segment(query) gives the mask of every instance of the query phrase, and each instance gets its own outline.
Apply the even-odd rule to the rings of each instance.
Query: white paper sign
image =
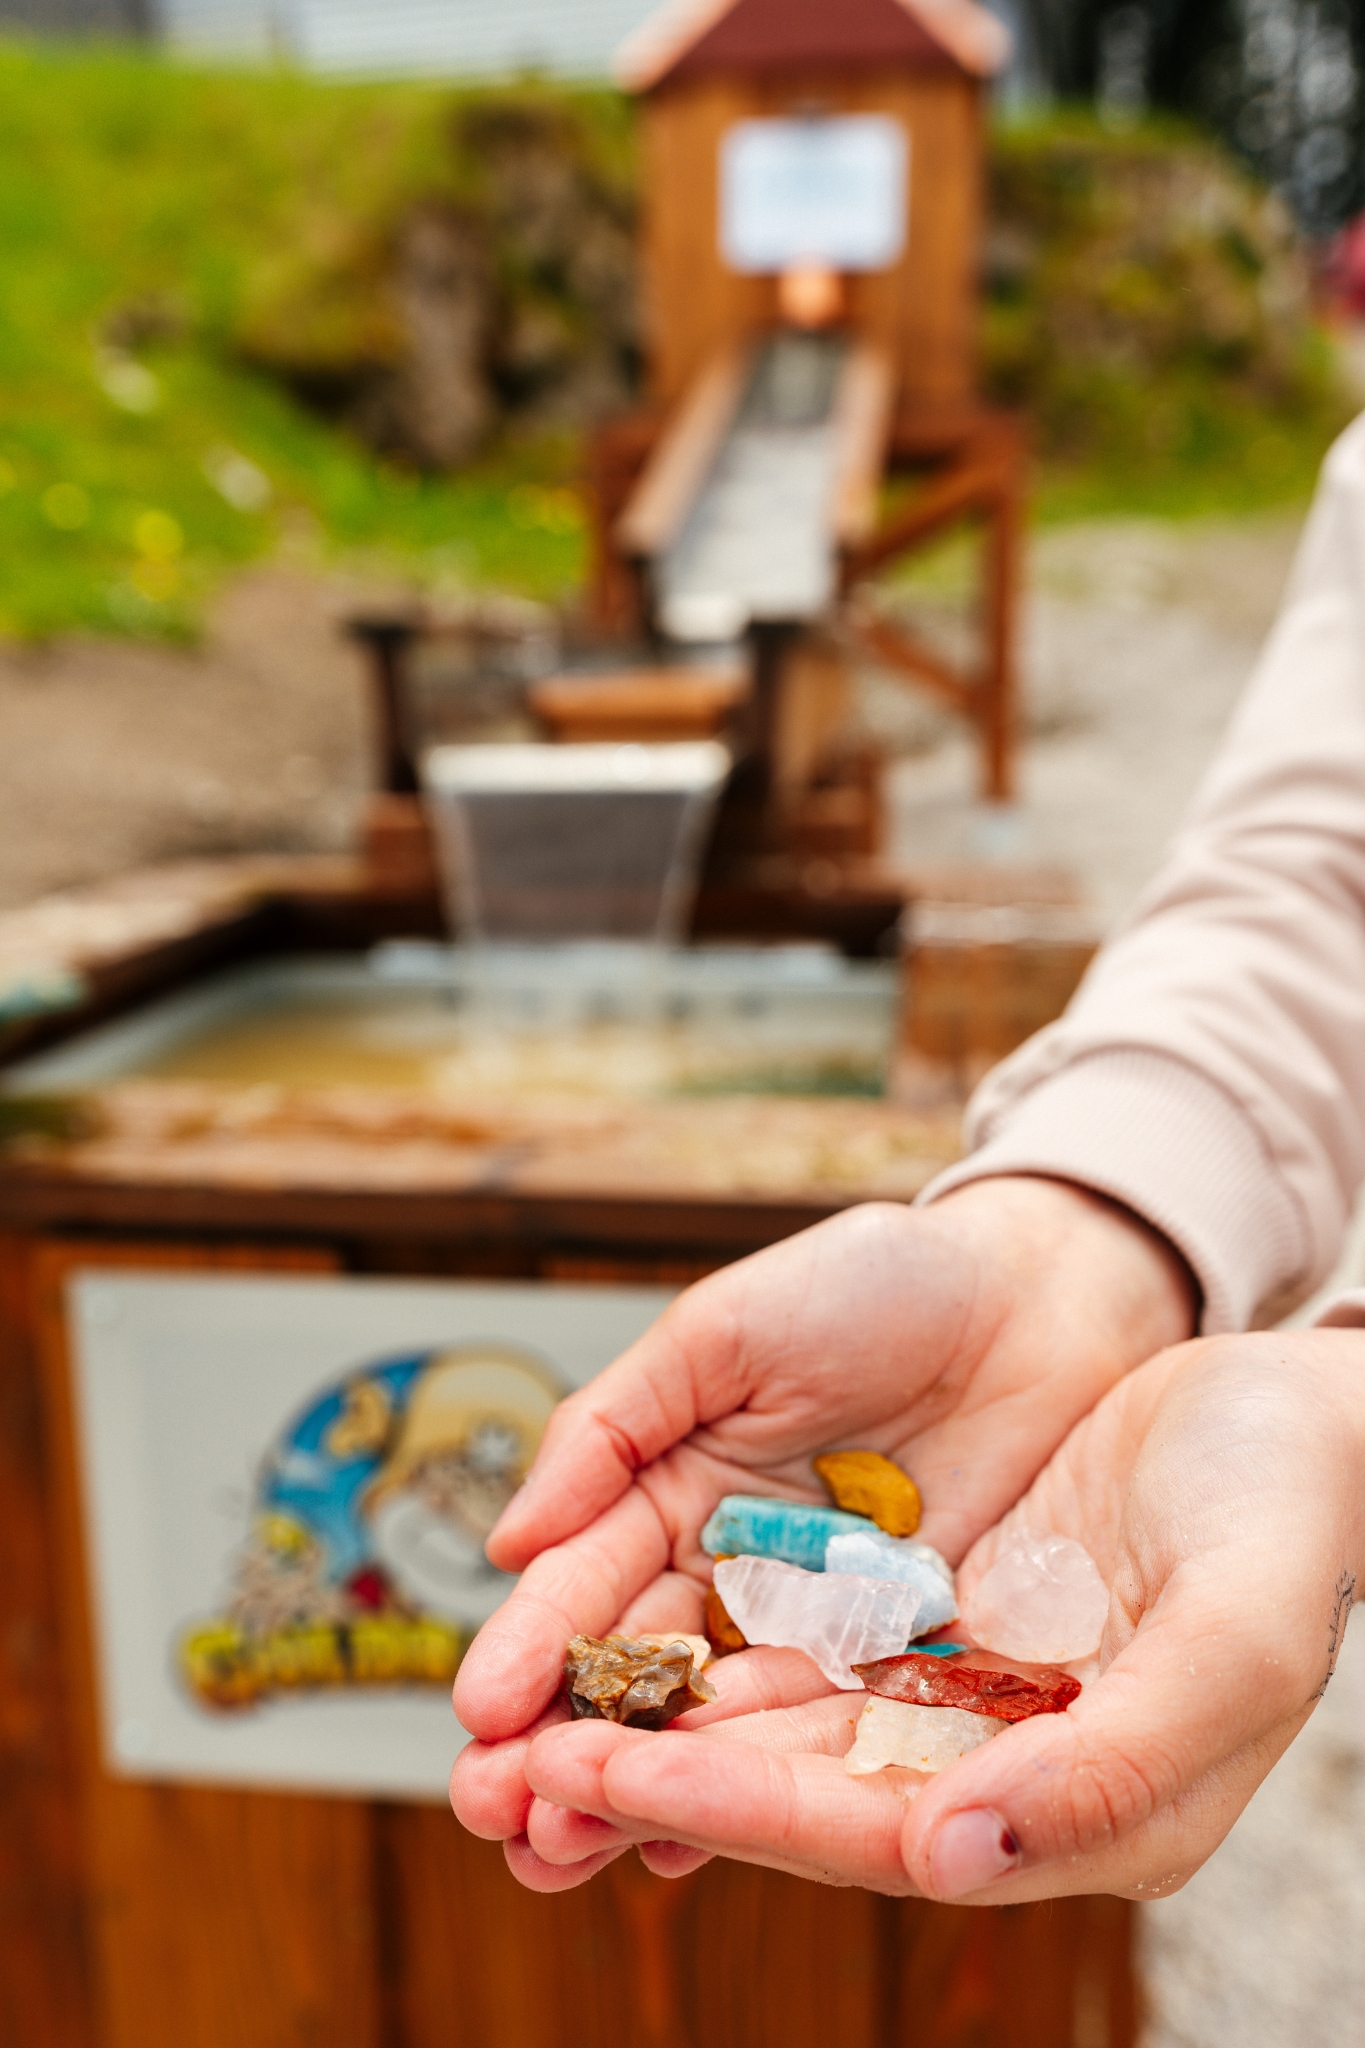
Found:
[[[909,192],[909,137],[903,126],[891,116],[870,114],[854,116],[741,120],[727,130],[721,141],[719,238],[722,258],[731,269],[744,274],[776,274],[804,262],[847,272],[875,271],[895,263],[905,247]]]
[[[342,1278],[123,1274],[90,1269],[69,1283],[76,1404],[106,1766],[117,1775],[441,1800],[463,1734],[452,1714],[448,1683],[460,1640],[497,1605],[512,1583],[483,1560],[482,1537],[524,1469],[557,1397],[592,1378],[655,1320],[672,1297],[665,1289],[538,1284],[418,1283]]]

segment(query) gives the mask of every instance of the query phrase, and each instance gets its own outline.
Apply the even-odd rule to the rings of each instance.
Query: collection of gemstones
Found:
[[[811,1657],[834,1688],[868,1694],[844,1766],[852,1776],[867,1775],[890,1766],[935,1773],[1018,1720],[1067,1710],[1100,1646],[1109,1593],[1089,1553],[1071,1539],[1021,1528],[1011,1533],[960,1615],[953,1573],[938,1551],[916,1539],[922,1504],[913,1480],[881,1453],[849,1449],[813,1460],[833,1504],[818,1506],[773,1497],[736,1495],[723,1498],[701,1532],[701,1546],[717,1561],[706,1605],[706,1639],[673,1635],[572,1639],[565,1664],[572,1713],[655,1730],[716,1696],[702,1672],[709,1658],[760,1645],[796,1648]],[[942,1640],[941,1632],[958,1621],[970,1643]]]

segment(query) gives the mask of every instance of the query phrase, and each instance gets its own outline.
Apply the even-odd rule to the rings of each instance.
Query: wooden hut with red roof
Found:
[[[1015,591],[1023,480],[1023,442],[1013,422],[982,407],[977,392],[977,278],[984,178],[983,119],[987,84],[1009,54],[1008,32],[978,0],[673,0],[626,43],[617,74],[641,99],[648,410],[601,431],[594,461],[598,521],[597,620],[623,633],[647,624],[671,634],[669,588],[709,514],[705,496],[728,463],[782,338],[818,330],[829,346],[829,478],[809,485],[806,530],[773,494],[749,522],[774,558],[808,556],[814,568],[805,602],[734,607],[731,630],[756,630],[755,710],[744,745],[770,757],[751,786],[772,789],[783,781],[781,728],[802,728],[787,754],[809,767],[829,738],[793,712],[791,626],[836,621],[844,644],[861,637],[884,664],[934,693],[977,729],[985,795],[1007,798],[1013,781]],[[979,655],[955,667],[861,600],[862,587],[890,562],[966,519],[982,534]],[[886,520],[884,482],[894,470],[918,479]],[[871,850],[876,828],[864,816],[849,835],[849,857]],[[710,561],[733,561],[749,538],[731,525]],[[792,803],[777,821],[770,801],[767,839],[794,831]],[[774,652],[773,625],[787,631],[785,669]],[[760,562],[749,580],[763,586],[769,565]]]
[[[652,395],[665,406],[676,402],[719,342],[774,323],[778,316],[777,275],[740,271],[726,262],[718,232],[725,137],[740,121],[876,113],[897,122],[905,133],[906,199],[902,248],[889,264],[846,277],[849,326],[890,353],[898,379],[898,409],[961,406],[972,398],[975,372],[976,268],[981,216],[983,87],[1008,54],[1008,36],[998,19],[972,0],[688,0],[653,17],[622,51],[617,75],[642,97],[646,300]]]

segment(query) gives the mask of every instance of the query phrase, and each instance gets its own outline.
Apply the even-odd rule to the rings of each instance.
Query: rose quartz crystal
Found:
[[[902,1649],[913,1632],[920,1604],[920,1592],[911,1585],[846,1574],[808,1571],[773,1558],[747,1555],[718,1561],[713,1581],[728,1613],[749,1644],[797,1648],[810,1656],[834,1687],[852,1691],[862,1684],[851,1671],[853,1663],[878,1659]]]
[[[1020,1529],[1007,1542],[966,1603],[962,1619],[979,1646],[1020,1662],[1052,1665],[1069,1663],[1093,1655],[1099,1648],[1109,1604],[1109,1593],[1090,1555],[1078,1542],[1055,1534]]]

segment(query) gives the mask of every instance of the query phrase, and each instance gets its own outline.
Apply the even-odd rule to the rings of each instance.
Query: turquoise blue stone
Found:
[[[722,1499],[701,1532],[701,1547],[712,1555],[751,1555],[772,1558],[816,1572],[825,1570],[825,1550],[832,1536],[870,1531],[876,1526],[868,1519],[841,1510],[766,1497],[727,1496]]]
[[[964,1644],[941,1642],[937,1643],[912,1642],[906,1647],[915,1653],[944,1657],[965,1653],[969,1646]]]

